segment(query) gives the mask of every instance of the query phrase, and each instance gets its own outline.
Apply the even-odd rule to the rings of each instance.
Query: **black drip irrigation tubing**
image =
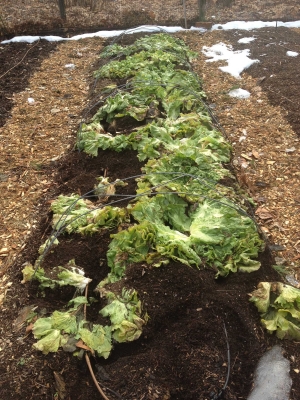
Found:
[[[223,327],[225,335],[226,340],[227,352],[227,374],[226,379],[224,385],[221,390],[217,393],[212,394],[211,400],[218,400],[222,398],[222,396],[228,385],[230,375],[231,363],[230,348],[229,343],[228,336],[225,323],[223,323]]]
[[[54,227],[50,235],[50,240],[41,256],[37,261],[33,276],[34,276],[37,270],[41,265],[57,238],[64,232],[67,227],[77,220],[97,210],[128,200],[133,200],[143,196],[164,195],[185,195],[198,196],[199,198],[206,199],[226,207],[228,207],[238,212],[238,213],[251,219],[260,233],[260,230],[255,219],[252,217],[244,210],[235,204],[232,205],[213,198],[211,197],[192,192],[176,192],[172,191],[164,192],[153,192],[156,188],[162,187],[173,181],[184,177],[188,177],[199,181],[213,189],[211,185],[204,180],[194,175],[185,173],[175,172],[156,172],[158,173],[146,174],[141,174],[118,180],[103,186],[107,186],[115,184],[119,181],[124,181],[132,179],[154,175],[179,175],[172,179],[168,180],[150,188],[148,191],[133,195],[111,195],[108,197],[122,197],[121,199],[115,200],[92,209],[76,217],[64,224],[63,218],[69,215],[69,213],[80,199],[95,197],[95,188],[76,199],[65,211],[61,216]],[[62,221],[63,225],[57,228]],[[216,192],[224,197],[224,195],[216,191]],[[227,199],[230,203],[232,202],[228,199]]]
[[[141,196],[161,194],[178,194],[193,195],[216,202],[220,204],[231,208],[243,215],[248,217],[252,220],[268,246],[269,244],[268,239],[257,223],[252,213],[251,216],[242,209],[236,205],[232,206],[215,199],[195,193],[179,192],[160,192],[152,193],[151,191],[157,187],[165,185],[168,181],[154,187],[152,187],[150,192],[145,192],[141,194],[131,195],[124,195],[124,198],[117,200],[111,202],[89,211],[86,213],[76,217],[73,220],[62,226],[57,230],[53,228],[50,238],[54,235],[49,244],[46,248],[35,269],[35,272],[40,265],[57,238],[64,231],[68,225],[72,223],[77,219],[91,212],[104,207],[110,205],[127,200],[131,200]],[[129,82],[118,86],[107,96],[98,101],[84,110],[83,115],[83,120],[90,112],[90,111],[98,105],[117,93],[119,89],[128,91],[133,89],[136,82],[139,82],[143,84],[155,85],[164,87],[167,85],[150,81],[141,81]],[[169,88],[174,88],[178,87],[194,95],[196,99],[200,101],[208,112],[214,123],[224,136],[228,139],[225,129],[220,124],[210,108],[199,94],[193,90],[184,86],[178,85],[174,85]],[[56,225],[60,223],[63,217],[69,215],[68,213],[80,199],[88,198],[89,193],[94,198],[94,189],[81,196],[72,203],[62,215]],[[186,176],[201,181],[200,177],[190,174],[183,174],[179,172],[158,172],[154,174],[175,174],[180,175],[172,180],[181,178]],[[122,39],[124,35],[134,33],[134,31],[140,29],[140,27],[130,29],[126,30],[112,40],[111,45]],[[169,32],[158,26],[149,28],[149,33],[154,33],[152,28],[156,28],[159,32],[163,32],[170,35]],[[198,75],[192,71],[191,66],[185,59],[184,61],[189,67],[190,72],[195,76],[199,83],[200,87],[202,86]],[[122,179],[124,181],[140,177],[151,176],[151,174],[142,174]],[[81,131],[83,122],[79,126],[79,136]],[[212,188],[212,186],[207,183],[207,180],[204,180],[206,185]],[[94,85],[95,86],[98,79],[96,77]],[[115,195],[120,197],[122,195]],[[115,184],[116,182],[110,183]]]

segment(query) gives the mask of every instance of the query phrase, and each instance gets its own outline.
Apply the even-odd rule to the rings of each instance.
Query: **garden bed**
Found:
[[[124,399],[167,399],[212,398],[225,385],[228,365],[227,342],[224,325],[227,332],[231,358],[229,382],[224,394],[225,399],[246,398],[251,388],[253,372],[258,359],[269,346],[279,341],[261,328],[258,311],[249,301],[249,295],[260,281],[281,279],[271,266],[275,262],[268,246],[266,251],[259,256],[262,266],[258,271],[247,274],[240,273],[216,280],[215,271],[209,268],[199,271],[173,261],[158,268],[140,262],[126,270],[126,282],[138,291],[144,307],[150,317],[141,337],[135,342],[115,345],[112,354],[107,360],[95,359],[94,368],[97,378],[103,387],[107,387],[106,395],[111,399],[118,398],[117,393]],[[34,304],[40,309],[46,308],[47,312],[63,307],[72,294],[69,290],[58,289],[54,292],[47,291],[46,297],[36,297],[37,289],[35,285],[25,286],[20,283],[22,278],[21,269],[24,262],[35,263],[38,248],[50,232],[49,200],[53,200],[57,195],[75,193],[82,194],[93,189],[96,175],[107,174],[113,179],[123,178],[140,174],[142,165],[134,151],[117,152],[101,150],[95,159],[81,153],[72,151],[38,169],[36,164],[30,166],[30,171],[24,176],[25,169],[17,172],[12,160],[5,159],[8,177],[3,180],[4,184],[16,182],[10,178],[25,179],[29,174],[52,183],[45,188],[43,197],[37,196],[34,205],[40,198],[39,215],[22,251],[14,264],[6,273],[6,283],[11,281],[2,312],[1,371],[1,397],[15,399],[54,398],[59,390],[53,373],[60,374],[66,385],[66,398],[99,398],[84,361],[78,361],[70,354],[61,351],[45,356],[32,349],[33,339],[31,335],[25,335],[24,330],[13,331],[11,327],[23,306]],[[271,109],[263,93],[257,98],[265,102],[256,110],[248,105],[244,125],[237,119],[241,113],[236,101],[225,97],[225,91],[237,82],[223,75],[216,68],[200,60],[193,65],[199,74],[203,73],[209,100],[217,106],[216,112],[228,135],[233,134],[239,137],[241,128],[247,124],[253,123],[260,108],[275,119],[262,117],[270,130],[278,128],[278,119],[282,118],[279,111]],[[96,237],[60,236],[60,244],[46,260],[48,268],[69,262],[70,254],[96,284],[107,275],[106,254],[112,231],[106,230]],[[184,39],[200,52],[202,44],[222,39],[233,40],[233,33],[213,32],[202,38],[196,33],[186,35]],[[251,195],[269,196],[257,186],[253,168],[248,176],[237,171],[240,182]],[[78,45],[75,52],[70,44],[64,45],[65,60],[72,54],[72,58],[86,46],[95,55],[102,47],[94,40],[90,40],[87,45]],[[283,346],[292,362],[293,370],[298,368],[299,352],[293,343],[284,341]],[[254,79],[246,77],[242,81],[252,90],[256,86],[256,78],[262,77],[266,63],[260,71],[258,63],[253,69]],[[281,106],[288,108],[293,101],[290,90],[286,84],[281,87]],[[73,117],[69,117],[69,129],[77,130],[79,115],[87,104],[78,100],[74,106],[78,107],[74,123]],[[276,42],[287,38],[300,39],[297,32],[278,30],[276,34]],[[49,89],[58,97],[73,93],[70,87],[56,87],[56,83]],[[96,309],[90,306],[87,311],[88,319],[95,323],[101,321]],[[293,129],[297,133],[299,121],[293,108],[288,109]],[[293,388],[291,398],[296,399],[299,392],[296,372],[292,370]],[[238,144],[235,148],[234,158],[253,150],[252,146],[247,150]],[[22,99],[18,98],[12,120],[17,118],[18,111],[22,115]],[[279,77],[268,92],[272,96],[282,79],[276,70],[275,76]],[[297,257],[290,251],[278,254],[295,262]],[[132,180],[131,185],[121,189],[123,194],[133,193],[135,184]],[[15,227],[16,244],[22,238],[22,231]],[[8,86],[14,93],[27,87],[26,81],[24,87]],[[269,238],[271,244],[279,244],[273,238],[278,238],[275,227],[273,236]],[[269,150],[273,151],[274,143],[265,136]],[[273,229],[264,223],[271,223],[271,217],[262,223],[271,233]],[[83,86],[75,99],[87,94]],[[9,45],[4,51],[18,50],[16,45]],[[66,142],[73,145],[75,137],[74,133]],[[86,64],[81,67],[88,77],[89,68]],[[294,153],[287,161],[294,167]],[[95,285],[91,284],[88,291],[92,297]],[[293,231],[287,233],[279,230],[279,235],[294,235]],[[212,70],[214,79],[209,79],[208,68]],[[291,69],[288,84],[295,85],[291,81],[293,74]],[[220,88],[209,91],[218,81]],[[270,99],[276,105],[279,97],[275,96]],[[272,174],[274,181],[278,172],[273,168]],[[286,122],[282,119],[282,129],[285,133]],[[33,127],[25,133],[31,138]],[[286,135],[280,139],[285,147]],[[2,267],[7,267],[7,261],[4,257]],[[25,158],[22,163],[26,166],[30,160]],[[286,63],[285,68],[292,68],[292,63]],[[268,59],[272,66],[272,61],[270,52]],[[269,181],[265,181],[267,185],[275,186]],[[63,67],[64,63],[60,61],[57,65]],[[75,74],[67,72],[75,80]],[[8,237],[5,246],[11,243]],[[74,111],[66,110],[71,116]],[[290,173],[286,166],[286,176]],[[94,81],[90,80],[92,90]]]

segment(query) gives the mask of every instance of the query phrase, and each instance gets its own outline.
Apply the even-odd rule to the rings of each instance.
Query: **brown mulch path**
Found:
[[[108,168],[112,178],[140,172],[141,164],[134,160],[135,153],[100,152],[99,157],[93,159],[72,151],[77,129],[88,100],[91,73],[102,45],[100,39],[89,39],[83,41],[61,43],[35,70],[24,87],[14,89],[14,106],[0,133],[1,157],[1,192],[6,194],[0,198],[1,224],[1,287],[4,303],[1,311],[0,342],[0,398],[19,399],[52,399],[58,397],[53,372],[59,373],[65,382],[67,390],[66,399],[95,399],[99,397],[84,363],[61,351],[46,357],[32,349],[33,338],[22,331],[12,331],[13,322],[24,305],[35,304],[49,312],[63,306],[72,294],[68,291],[47,292],[46,298],[36,297],[36,286],[25,287],[20,284],[22,264],[26,261],[34,262],[38,247],[49,232],[48,201],[60,193],[85,192],[93,186],[94,178]],[[270,265],[273,261],[267,251],[261,257],[262,269],[252,274],[237,274],[215,282],[213,270],[195,271],[174,263],[159,269],[138,265],[126,272],[126,285],[137,289],[151,318],[140,341],[115,346],[112,356],[106,361],[93,360],[98,379],[111,400],[117,398],[110,390],[121,394],[122,399],[210,399],[225,382],[227,362],[223,323],[227,326],[232,361],[229,384],[224,394],[226,400],[246,398],[251,388],[253,372],[259,358],[269,346],[278,342],[276,338],[265,333],[260,325],[258,312],[248,300],[248,293],[254,289],[259,281],[279,279]],[[291,91],[297,92],[297,59],[289,58],[282,72],[287,71],[290,78],[280,87],[281,80],[266,79],[260,86],[256,80],[266,74],[279,58],[282,63],[284,53],[276,53],[277,45],[270,51],[262,64],[257,64],[238,80],[220,71],[217,63],[207,63],[201,52],[202,46],[226,40],[237,49],[237,39],[254,33],[216,31],[207,33],[203,36],[196,33],[181,34],[190,46],[199,51],[199,61],[194,63],[194,68],[203,78],[208,101],[234,148],[233,162],[241,186],[258,204],[257,219],[272,245],[284,246],[285,250],[273,252],[273,256],[287,259],[285,263],[297,265],[297,241],[296,199],[298,163],[298,128],[296,110],[288,109],[290,101],[276,103],[276,97],[269,97],[272,92],[279,89],[282,97],[290,98]],[[59,246],[48,258],[45,267],[62,264],[72,258],[98,283],[107,273],[105,255],[109,241],[109,231],[95,238],[77,238],[61,237]],[[300,363],[300,353],[296,344],[284,341],[282,345],[291,363],[291,375],[293,379],[292,400],[299,399],[300,388],[297,371]],[[291,50],[300,40],[297,30],[278,30],[276,42],[291,40]],[[250,91],[251,97],[247,100],[239,100],[228,97],[228,90],[237,86]],[[263,43],[276,33],[260,30],[255,33],[257,41],[243,46],[251,49],[251,54],[259,43]],[[88,319],[97,323],[99,317],[97,311],[90,306]],[[15,65],[20,59],[18,52],[9,65]],[[76,64],[72,71],[64,66],[70,63]],[[34,98],[34,105],[28,105],[28,97]],[[275,78],[280,74],[272,69]],[[295,151],[285,152],[294,146]],[[293,125],[288,121],[293,115]],[[103,264],[99,269],[99,258]]]
[[[2,275],[23,247],[26,239],[35,227],[41,204],[40,199],[47,196],[47,192],[53,189],[53,179],[58,161],[73,147],[82,112],[86,105],[89,89],[90,71],[102,47],[102,39],[89,39],[84,41],[65,42],[56,49],[56,44],[46,44],[37,42],[29,46],[43,52],[48,57],[40,64],[36,60],[37,55],[33,50],[29,51],[22,64],[17,68],[26,68],[32,72],[30,79],[15,80],[15,69],[11,70],[3,79],[9,81],[2,89],[3,108],[7,106],[6,97],[10,97],[14,105],[11,111],[6,112],[7,121],[0,130],[0,149],[1,153],[0,168],[0,188],[3,195],[0,200],[0,266]],[[3,57],[8,56],[10,50],[14,54],[9,63],[2,64],[3,74],[19,62],[29,45],[23,44],[23,53],[20,52],[20,44],[11,44],[2,47]],[[69,64],[74,64],[75,68],[65,67]],[[33,99],[34,103],[30,104],[28,99]],[[19,70],[18,73],[23,75],[23,70]],[[14,91],[20,85],[19,92]]]

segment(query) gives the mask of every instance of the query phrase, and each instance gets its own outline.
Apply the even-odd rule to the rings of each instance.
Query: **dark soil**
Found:
[[[254,64],[246,71],[254,77],[258,79],[258,84],[267,92],[269,100],[272,105],[279,106],[288,111],[287,119],[295,132],[300,136],[299,113],[300,102],[298,94],[300,87],[300,70],[298,66],[299,62],[297,57],[287,57],[287,51],[291,51],[300,53],[299,30],[295,30],[283,27],[279,27],[275,29],[264,29],[254,30],[248,33],[240,31],[233,35],[231,31],[224,32],[224,37],[230,42],[235,35],[234,44],[234,49],[238,51],[249,47],[251,54],[251,58],[260,60],[260,62]],[[247,44],[240,44],[236,42],[240,37],[248,37],[255,37],[255,41]]]
[[[7,45],[1,45],[0,50],[0,77],[1,81],[0,90],[0,126],[3,126],[6,120],[10,115],[10,111],[13,106],[13,94],[25,90],[27,86],[28,79],[36,68],[38,68],[44,59],[48,57],[51,51],[55,51],[57,44],[54,42],[50,42],[43,40],[31,44],[19,43],[14,43]]]
[[[144,265],[132,265],[127,271],[124,284],[137,290],[150,319],[140,339],[134,343],[116,345],[109,360],[93,359],[93,365],[97,379],[104,388],[109,399],[175,399],[211,399],[223,389],[226,380],[228,367],[227,333],[230,350],[229,381],[223,395],[226,400],[246,399],[251,389],[253,374],[258,360],[268,347],[278,342],[276,338],[267,334],[262,328],[256,308],[248,300],[248,294],[255,289],[259,281],[281,280],[273,269],[271,255],[266,251],[260,255],[262,266],[259,271],[249,274],[235,274],[225,279],[215,280],[214,271],[207,269],[195,270],[173,262],[164,267],[154,268]],[[112,179],[132,176],[141,173],[141,166],[134,152],[115,153],[105,150],[96,158],[91,158],[78,152],[72,152],[61,162],[49,168],[49,175],[56,171],[56,187],[44,201],[44,207],[40,217],[40,224],[28,242],[20,259],[11,269],[9,279],[13,282],[1,318],[1,332],[11,331],[12,324],[23,306],[34,304],[41,310],[49,312],[62,308],[73,295],[71,290],[59,290],[46,293],[46,297],[37,296],[37,287],[33,284],[25,286],[20,283],[22,278],[22,264],[26,261],[35,262],[38,248],[50,231],[49,201],[59,194],[85,193],[93,189],[96,177],[106,172]],[[78,360],[73,355],[62,351],[45,356],[32,349],[34,338],[23,331],[13,332],[1,346],[6,348],[7,358],[0,361],[0,399],[57,399],[54,372],[61,374],[66,384],[66,399],[100,399],[84,360]],[[87,276],[94,280],[89,289],[89,296],[93,296],[96,284],[107,275],[108,269],[105,256],[112,232],[105,231],[101,235],[85,238],[76,235],[60,237],[60,243],[47,258],[44,263],[45,268],[62,265],[74,257],[77,264],[85,269]],[[280,54],[275,54],[270,47],[265,46],[262,51],[268,54],[262,63],[257,64],[248,71],[259,78],[266,75],[274,74],[274,79],[268,78],[263,85],[269,93],[271,102],[282,105],[289,110],[288,119],[299,133],[299,120],[296,116],[299,87],[299,66],[296,60],[280,64]],[[2,80],[0,104],[2,123],[8,118],[13,94],[26,88],[27,78],[56,45],[42,42],[27,54],[20,66]],[[24,44],[11,44],[1,47],[0,75],[19,62],[29,47]],[[260,52],[268,33],[260,31],[257,35],[261,39],[247,45],[253,57]],[[289,359],[293,356],[299,360],[299,350],[293,342],[284,342],[283,346]],[[293,387],[290,399],[295,400],[300,398],[300,386],[297,374],[292,369]],[[284,42],[288,39],[292,44],[294,32],[290,30],[277,29],[276,40]],[[99,321],[99,303],[88,308],[87,318],[94,322]],[[134,180],[125,188],[126,194],[135,193]],[[226,32],[228,41],[236,37],[233,32]],[[283,77],[288,75],[288,85]]]

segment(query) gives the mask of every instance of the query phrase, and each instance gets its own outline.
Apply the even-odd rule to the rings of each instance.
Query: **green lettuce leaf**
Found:
[[[133,341],[139,338],[142,332],[142,327],[146,322],[140,317],[141,313],[141,303],[138,299],[137,292],[123,289],[122,296],[118,297],[111,293],[107,296],[110,298],[110,303],[99,312],[105,317],[109,317],[111,322],[112,338],[118,342],[126,342]]]
[[[237,210],[234,205],[225,201],[221,203],[219,202],[205,200],[197,209],[192,216],[192,222],[190,228],[190,240],[198,254],[200,254],[205,258],[208,265],[216,266],[218,270],[217,276],[226,276],[230,272],[235,272],[239,270],[243,272],[251,272],[259,269],[260,263],[254,259],[258,256],[258,252],[262,249],[263,243],[259,237],[254,222],[241,211]]]
[[[40,288],[42,289],[49,288],[54,289],[56,285],[56,282],[52,280],[52,279],[45,276],[45,272],[43,268],[39,267],[38,268],[34,268],[31,264],[27,264],[23,270],[22,269],[23,277],[22,283],[30,282],[32,280],[38,280],[40,283]]]
[[[51,208],[54,213],[53,218],[53,227],[57,230],[64,228],[67,233],[80,233],[84,235],[93,234],[102,230],[102,229],[113,228],[128,220],[128,216],[125,208],[114,207],[110,206],[105,206],[98,208],[91,202],[89,200],[81,198],[77,195],[73,194],[69,196],[64,196],[60,195],[56,200],[52,202]],[[113,192],[110,186],[121,186],[124,184],[119,180],[113,184],[104,185],[100,180],[100,189],[97,185],[96,193],[101,193],[98,191],[102,191],[103,196],[109,196],[109,187],[113,195]]]
[[[112,349],[111,338],[111,328],[107,326],[104,327],[100,325],[95,324],[91,331],[85,328],[81,328],[78,333],[83,342],[89,347],[97,353],[97,355],[106,359],[108,358]]]
[[[280,282],[260,282],[257,289],[251,293],[250,301],[254,302],[258,310],[261,314],[261,321],[264,327],[271,333],[276,332],[277,337],[281,339],[291,339],[300,340],[300,290]]]
[[[61,271],[57,274],[57,279],[56,281],[59,286],[71,285],[77,288],[82,292],[83,292],[87,284],[93,280],[84,276],[84,271],[81,269],[75,266],[74,260],[70,260],[69,265],[71,262],[74,266],[69,266],[69,269],[63,267],[59,267],[57,268]]]
[[[46,355],[50,352],[57,352],[58,348],[63,345],[65,340],[63,336],[64,335],[61,335],[60,331],[55,329],[50,329],[52,330],[48,330],[46,335],[41,339],[37,342],[33,344],[33,347]]]
[[[54,311],[51,317],[52,328],[62,331],[67,333],[74,334],[77,332],[77,325],[76,316],[71,314],[70,312],[62,312],[55,310],[57,311]]]

